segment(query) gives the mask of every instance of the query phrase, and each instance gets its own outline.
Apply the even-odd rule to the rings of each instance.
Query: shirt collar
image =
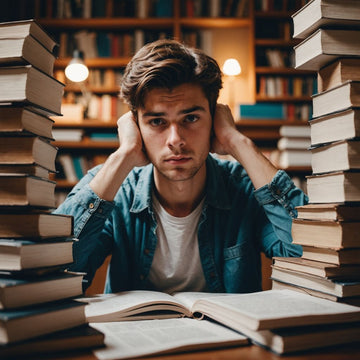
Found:
[[[216,159],[215,160],[211,154],[206,160],[207,173],[205,203],[215,208],[224,209],[230,209],[231,205],[229,197],[227,193],[224,181],[222,174],[223,170]],[[134,200],[131,207],[130,212],[138,213],[141,212],[147,208],[151,208],[152,200],[152,190],[154,185],[153,172],[153,165],[150,164],[142,168],[135,190]]]

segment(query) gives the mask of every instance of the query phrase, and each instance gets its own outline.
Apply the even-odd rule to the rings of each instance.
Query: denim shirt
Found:
[[[295,207],[307,203],[307,197],[292,181],[284,171],[278,171],[270,183],[255,190],[245,170],[239,163],[216,159],[210,154],[206,161],[207,171],[206,196],[198,227],[198,238],[200,259],[209,292],[234,292],[239,293],[261,291],[261,250],[267,257],[280,256],[302,256],[302,246],[292,244],[291,231],[292,220],[297,214]],[[112,254],[104,292],[116,292],[137,289],[154,289],[147,280],[157,244],[156,230],[157,224],[152,205],[153,168],[151,164],[144,167],[134,168],[126,178],[112,203],[101,199],[89,188],[89,183],[99,169],[99,166],[89,171],[87,175],[79,181],[63,203],[55,212],[74,215],[74,234],[79,240],[73,245],[74,263],[70,270],[87,272],[85,278],[88,282],[85,288],[90,284],[97,269],[108,255]]]

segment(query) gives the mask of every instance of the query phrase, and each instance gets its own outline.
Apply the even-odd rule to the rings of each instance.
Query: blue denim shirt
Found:
[[[198,238],[200,258],[209,292],[252,292],[261,290],[261,250],[269,257],[278,256],[301,256],[303,250],[300,246],[292,244],[291,231],[292,218],[296,216],[295,206],[301,205],[307,202],[307,197],[292,181],[284,171],[278,171],[270,183],[255,191],[251,182],[243,167],[235,162],[219,160],[209,155],[206,161],[207,171],[206,196],[198,227]],[[157,243],[156,230],[157,225],[152,206],[153,165],[133,169],[120,188],[113,202],[102,200],[91,189],[88,184],[100,168],[93,168],[74,188],[65,201],[55,212],[74,215],[74,235],[80,240],[74,244],[74,263],[71,270],[86,272],[89,285],[97,269],[108,255],[112,254],[104,292],[115,292],[136,289],[153,289],[147,279]]]

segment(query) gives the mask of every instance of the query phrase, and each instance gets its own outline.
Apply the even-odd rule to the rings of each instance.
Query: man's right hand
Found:
[[[119,118],[118,122],[119,148],[110,155],[99,171],[89,184],[93,191],[101,198],[108,201],[112,201],[114,198],[124,180],[133,168],[143,166],[149,163],[149,161],[143,148],[143,143],[140,131],[136,122],[131,112],[128,112]]]
[[[143,166],[149,163],[146,153],[144,149],[143,142],[139,128],[133,114],[129,111],[120,117],[117,122],[118,130],[119,144],[119,148],[127,154],[131,158],[134,163],[133,166]]]

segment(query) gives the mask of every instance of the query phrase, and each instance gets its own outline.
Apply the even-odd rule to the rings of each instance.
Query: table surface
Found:
[[[360,360],[360,344],[351,344],[314,350],[290,355],[282,356],[277,355],[258,346],[254,345],[223,349],[219,349],[204,351],[148,357],[144,358],[147,360],[228,360],[311,360]],[[97,358],[89,351],[80,351],[61,355],[43,356],[37,356],[33,358],[26,357],[27,360],[33,359],[42,360],[48,359],[51,360],[96,360]]]

